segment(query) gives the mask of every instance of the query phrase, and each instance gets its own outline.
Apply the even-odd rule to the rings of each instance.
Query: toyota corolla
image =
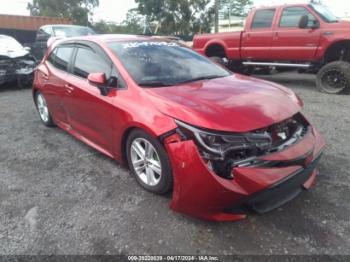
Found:
[[[218,221],[231,221],[243,219],[251,212],[266,213],[293,199],[303,191],[311,188],[318,173],[317,166],[320,160],[325,143],[320,134],[301,112],[304,103],[291,90],[276,84],[231,73],[222,67],[179,43],[150,37],[119,35],[72,38],[56,42],[49,49],[35,73],[33,96],[41,121],[48,127],[58,126],[85,143],[117,161],[126,163],[139,184],[148,191],[157,194],[172,192],[171,208],[181,213],[203,219]]]

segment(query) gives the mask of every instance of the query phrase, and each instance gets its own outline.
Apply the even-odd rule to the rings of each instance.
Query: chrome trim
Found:
[[[306,69],[311,67],[313,65],[309,64],[302,64],[284,63],[278,63],[260,62],[243,62],[243,65],[254,66],[263,66],[280,67],[287,67],[302,68],[306,68]]]

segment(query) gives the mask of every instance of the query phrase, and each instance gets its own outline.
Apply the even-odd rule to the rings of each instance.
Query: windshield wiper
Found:
[[[139,86],[144,87],[164,87],[173,86],[174,84],[162,82],[160,81],[157,81],[153,82],[144,82],[138,83]]]
[[[177,82],[177,84],[180,84],[192,82],[203,80],[208,80],[213,79],[226,77],[227,76],[219,75],[209,75],[207,76],[201,76],[196,78],[185,80],[186,81]]]
[[[219,78],[226,77],[222,75],[209,75],[207,76],[201,76],[196,78],[188,79],[183,81],[175,82],[171,83],[167,82],[156,81],[152,82],[146,82],[138,83],[139,86],[144,87],[167,87],[181,84],[193,82],[203,80],[207,80]]]

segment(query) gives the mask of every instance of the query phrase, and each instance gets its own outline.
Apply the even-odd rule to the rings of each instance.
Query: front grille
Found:
[[[6,58],[0,58],[0,70],[6,70],[4,71],[9,72],[14,71],[15,66],[15,62],[13,60]]]
[[[272,140],[272,145],[270,149],[269,149],[267,153],[272,153],[277,152],[284,149],[289,146],[293,145],[297,142],[307,134],[309,130],[309,125],[305,119],[301,114],[297,114],[291,118],[273,125],[269,127],[262,130],[256,132],[267,132],[270,136]]]

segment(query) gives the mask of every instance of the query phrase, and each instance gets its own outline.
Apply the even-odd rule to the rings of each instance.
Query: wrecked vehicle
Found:
[[[4,35],[0,35],[0,85],[4,84],[8,82],[15,82],[16,80],[18,86],[21,87],[31,86],[33,79],[33,75],[36,64],[37,66],[36,60],[30,53],[28,48],[23,47],[18,41],[13,38],[9,36]]]
[[[289,89],[276,84],[232,73],[203,56],[178,43],[150,37],[101,35],[62,40],[51,46],[35,73],[33,96],[41,121],[47,126],[58,126],[85,143],[115,160],[126,163],[140,185],[147,190],[156,194],[173,193],[171,209],[198,218],[217,221],[231,221],[244,219],[249,212],[266,213],[293,199],[303,191],[312,187],[318,174],[317,166],[321,158],[325,142],[320,134],[301,112],[303,104],[299,97]]]

